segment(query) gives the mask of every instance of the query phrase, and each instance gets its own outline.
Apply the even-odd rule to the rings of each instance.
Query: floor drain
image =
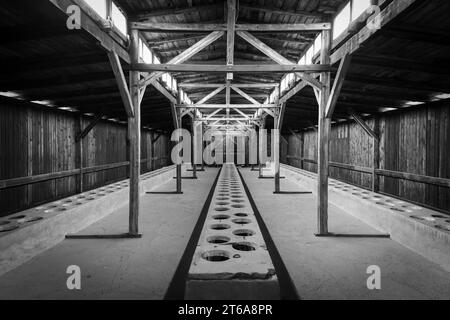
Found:
[[[248,229],[240,229],[233,231],[233,234],[237,236],[245,237],[249,237],[254,235],[256,233],[252,230]]]
[[[214,230],[225,230],[231,228],[231,226],[227,224],[212,224],[210,228]]]
[[[227,251],[219,250],[213,250],[204,253],[201,255],[203,259],[204,259],[211,262],[221,262],[226,261],[230,259],[230,255]]]
[[[230,218],[230,216],[228,215],[224,215],[220,214],[222,215],[215,215],[214,214],[213,219],[218,220],[225,220]]]
[[[212,237],[208,237],[207,240],[209,243],[216,244],[221,244],[228,243],[231,239],[229,237],[221,236],[210,236]]]
[[[233,249],[240,251],[255,251],[256,249],[256,245],[248,242],[240,242],[238,243],[233,243],[232,245]]]
[[[236,224],[242,224],[240,225],[248,224],[252,222],[250,219],[246,219],[243,218],[239,219],[233,219],[232,222]]]

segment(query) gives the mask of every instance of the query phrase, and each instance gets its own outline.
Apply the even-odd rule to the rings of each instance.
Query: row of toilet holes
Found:
[[[224,178],[219,185],[217,200],[216,205],[223,206],[228,206],[231,204],[231,207],[239,209],[245,207],[242,193],[240,185],[235,175],[231,175],[231,180],[228,178]],[[227,251],[223,250],[213,250],[205,252],[201,255],[203,259],[212,262],[220,262],[229,260],[231,258],[231,254]],[[232,248],[238,251],[252,251],[256,250],[256,244],[243,241],[245,242],[239,242],[231,243]],[[253,222],[248,218],[248,213],[237,213],[233,215],[237,217],[231,220],[234,224],[243,225]],[[215,235],[207,238],[207,242],[214,244],[227,244],[232,240],[228,237]],[[233,231],[233,234],[244,238],[253,236],[255,232],[249,229],[238,229]],[[231,225],[223,223],[210,225],[211,230],[223,230],[230,229]],[[231,218],[231,215],[219,214],[211,217],[215,220],[227,220]],[[220,212],[227,211],[231,208],[225,207],[216,207],[214,210]],[[232,258],[240,258],[240,254],[235,254]]]

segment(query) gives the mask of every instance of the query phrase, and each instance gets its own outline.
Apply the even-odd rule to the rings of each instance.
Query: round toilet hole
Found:
[[[225,220],[230,218],[230,216],[229,215],[225,215],[221,214],[219,215],[215,215],[214,214],[213,219],[218,220]]]
[[[19,225],[17,224],[9,224],[11,225],[4,226],[0,226],[0,233],[5,232],[11,231],[19,228]]]
[[[239,204],[233,204],[232,207],[235,208],[245,208],[245,205]]]
[[[219,201],[215,203],[218,205],[225,206],[231,204],[229,202],[223,201]]]
[[[435,227],[442,230],[449,231],[450,231],[450,226],[436,225]]]
[[[204,259],[211,262],[221,262],[226,261],[230,259],[230,255],[227,251],[219,250],[213,250],[204,253],[201,255],[203,259]]]
[[[252,230],[248,229],[240,229],[233,231],[233,234],[237,236],[245,237],[249,237],[254,235],[256,233]]]
[[[233,223],[242,225],[251,223],[252,221],[249,219],[242,218],[238,219],[233,219],[232,221]]]
[[[18,220],[22,219],[26,217],[25,215],[22,215],[18,216],[8,218],[11,220]]]
[[[207,238],[207,242],[210,243],[217,244],[221,244],[228,243],[231,239],[229,237],[223,236],[211,236]]]
[[[222,200],[220,201],[229,200],[229,198],[227,197],[220,196],[222,197],[218,197],[217,200]]]
[[[237,243],[233,243],[232,245],[233,249],[240,251],[255,251],[256,249],[256,245],[248,242],[239,242]]]
[[[231,226],[227,224],[214,224],[210,226],[211,229],[216,230],[225,230],[231,228]]]
[[[218,207],[213,210],[220,212],[231,210],[229,208],[225,207]]]
[[[245,201],[244,200],[234,199],[230,201],[233,201],[231,202],[238,203],[244,203]]]
[[[236,213],[235,216],[240,217],[246,217],[249,215],[246,213]]]

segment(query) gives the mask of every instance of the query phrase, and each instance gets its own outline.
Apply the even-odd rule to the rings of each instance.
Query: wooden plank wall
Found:
[[[389,170],[450,179],[450,102],[446,102],[411,108],[402,112],[387,113],[380,118],[380,168]],[[373,159],[373,140],[354,122],[345,122],[338,124],[333,124],[330,142],[330,161],[337,163],[348,164],[372,169]],[[437,186],[396,178],[380,177],[380,191],[389,194],[441,210],[450,212],[450,188]],[[316,173],[317,165],[307,160],[317,161],[317,134],[315,130],[311,130],[288,136],[288,154],[286,163],[301,168],[300,157],[306,159],[303,163],[303,168]],[[357,172],[342,168],[330,167],[330,176],[337,179],[370,189],[372,181],[372,174]],[[369,118],[364,121],[373,129],[374,121]],[[304,138],[304,147],[300,144]]]
[[[44,108],[36,108],[30,105],[24,106],[2,102],[0,106],[0,180],[31,176],[41,174],[76,169],[77,149],[74,136],[79,132],[79,115],[67,112],[55,111]],[[0,216],[4,216],[47,202],[75,194],[78,176],[70,177],[2,190],[0,190]],[[83,167],[90,167],[127,161],[126,150],[126,126],[105,121],[101,121],[83,140]],[[151,142],[157,134],[146,130],[142,132],[142,158],[151,160],[142,164],[142,173],[160,168],[169,164],[168,151],[168,137],[163,135],[158,140],[152,148]],[[104,171],[84,174],[84,190],[90,190],[123,179],[127,178],[127,167],[121,167]],[[87,126],[92,119],[86,116],[82,121],[82,127]]]

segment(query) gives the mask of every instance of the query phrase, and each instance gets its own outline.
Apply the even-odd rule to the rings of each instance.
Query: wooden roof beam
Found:
[[[227,25],[218,23],[177,23],[135,22],[131,22],[131,28],[144,31],[163,32],[200,32],[227,31]],[[325,22],[327,23],[315,23],[307,24],[303,23],[291,24],[236,24],[236,31],[268,32],[272,33],[275,32],[317,32],[325,30],[331,30],[331,23]]]
[[[331,65],[335,64],[348,54],[353,54],[357,50],[370,38],[381,30],[394,19],[407,9],[414,4],[418,0],[404,0],[400,1],[392,1],[385,9],[381,11],[376,20],[380,22],[376,29],[372,26],[364,26],[361,30],[342,45],[331,55]]]
[[[131,70],[143,72],[162,72],[160,73],[169,72],[193,72],[216,73],[259,73],[263,72],[272,73],[272,72],[279,73],[296,73],[300,72],[305,73],[313,73],[329,71],[330,69],[329,65],[316,64],[308,65],[299,65],[295,64],[285,65],[229,65],[201,65],[179,64],[150,64],[140,63],[131,65]]]
[[[184,62],[202,50],[206,47],[220,38],[225,34],[221,31],[214,31],[192,46],[176,57],[170,60],[168,64],[179,64]],[[141,81],[141,85],[146,86],[162,75],[165,72],[154,72],[148,75]]]
[[[238,31],[237,34],[256,48],[281,65],[297,65],[287,59],[271,48],[255,37],[249,33],[244,31]],[[298,76],[303,80],[315,88],[321,90],[323,86],[321,82],[309,75],[301,73],[298,73]]]
[[[89,13],[93,11],[84,1],[74,0],[48,0],[61,11],[65,15],[67,15],[68,9],[71,6],[75,5],[81,8],[81,18],[80,20],[81,24],[81,28],[88,32],[92,36],[94,37],[107,52],[113,51],[117,53],[119,57],[127,63],[130,63],[130,57],[127,50],[125,41],[121,41],[104,31],[102,24],[92,15]]]

